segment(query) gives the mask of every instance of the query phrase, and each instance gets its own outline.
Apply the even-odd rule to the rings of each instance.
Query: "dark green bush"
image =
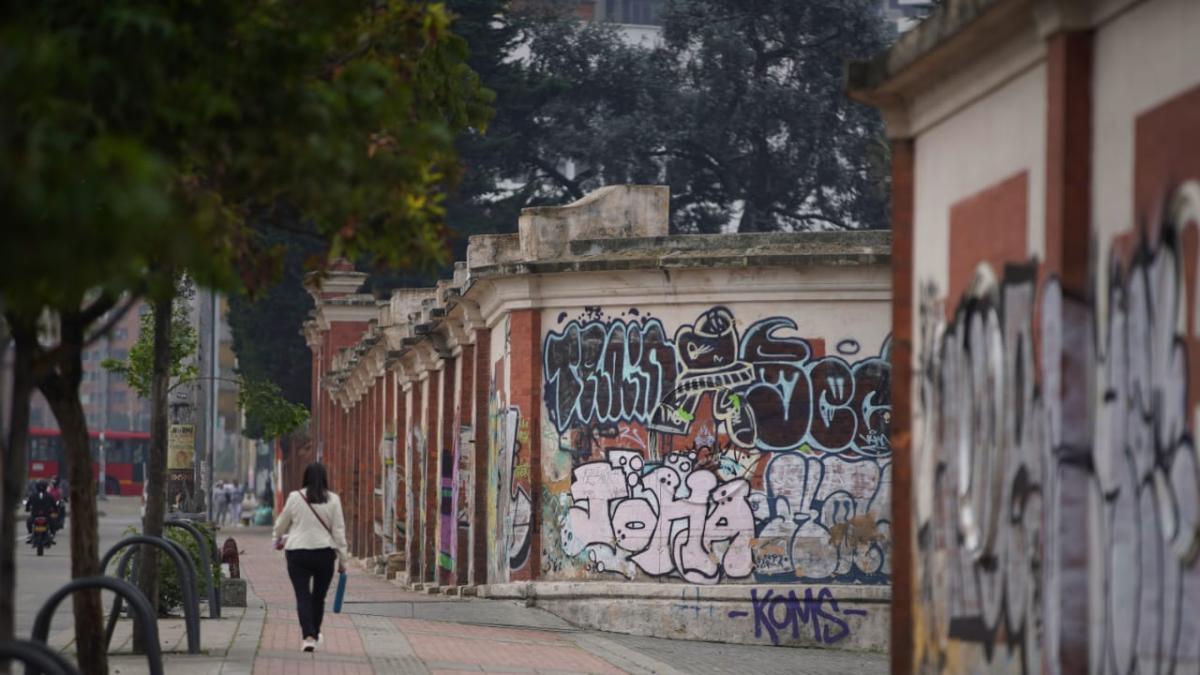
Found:
[[[167,527],[164,533],[167,538],[181,545],[190,555],[196,571],[198,585],[197,598],[203,601],[207,596],[209,584],[220,584],[221,570],[219,563],[212,562],[212,576],[210,580],[204,578],[204,569],[199,555],[212,556],[211,549],[200,551],[193,536],[183,528]],[[182,611],[183,601],[183,594],[172,558],[160,550],[159,561],[159,612],[164,615],[176,610]],[[209,541],[206,545],[211,546],[214,539],[211,525],[197,523],[196,525]],[[110,564],[110,568],[107,573],[116,574],[116,567],[121,556],[119,554]],[[131,525],[123,534],[130,535],[139,535],[142,531]],[[133,565],[131,562],[130,571],[125,578],[136,585],[137,581],[131,574]]]

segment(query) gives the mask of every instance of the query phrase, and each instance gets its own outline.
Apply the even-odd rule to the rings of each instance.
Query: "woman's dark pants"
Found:
[[[330,547],[323,549],[296,549],[286,551],[287,566],[288,574],[295,592],[297,604],[297,613],[304,637],[316,638],[320,632],[324,611],[325,598],[332,581],[336,558],[336,551]]]

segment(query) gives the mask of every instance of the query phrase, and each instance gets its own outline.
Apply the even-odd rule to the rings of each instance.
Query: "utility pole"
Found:
[[[98,499],[102,501],[107,501],[106,491],[106,431],[103,427],[99,433],[99,486]],[[107,412],[105,415],[107,425]]]

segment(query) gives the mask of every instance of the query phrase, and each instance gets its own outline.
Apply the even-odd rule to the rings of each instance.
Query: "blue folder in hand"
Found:
[[[346,572],[340,572],[335,596],[333,609],[334,613],[340,613],[342,609],[345,592],[346,588],[347,576]]]

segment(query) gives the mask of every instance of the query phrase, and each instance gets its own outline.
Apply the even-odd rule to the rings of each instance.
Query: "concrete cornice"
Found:
[[[403,383],[419,380],[444,367],[444,360],[461,353],[462,346],[475,343],[477,331],[497,325],[514,309],[573,308],[604,302],[630,305],[799,300],[807,299],[849,302],[890,298],[889,274],[891,237],[888,231],[866,231],[729,235],[667,235],[667,193],[662,186],[613,186],[568,206],[531,209],[523,211],[520,234],[471,237],[466,262],[456,263],[452,279],[441,280],[434,288],[396,289],[385,302],[366,294],[322,295],[310,321],[322,332],[336,322],[362,322],[370,326],[358,344],[335,354],[329,372],[321,379],[329,392],[344,399],[362,394],[361,372],[373,378],[390,369]],[[322,339],[306,324],[306,340]],[[347,277],[342,290],[353,282]]]
[[[902,35],[895,45],[871,60],[851,62],[846,67],[845,86],[850,97],[883,110],[899,123],[904,118],[896,109],[904,109],[916,95],[940,81],[950,72],[961,70],[964,66],[1001,45],[1018,31],[1037,29],[1032,7],[1035,0],[947,0],[942,6],[913,29]],[[902,138],[902,123],[888,135]]]

